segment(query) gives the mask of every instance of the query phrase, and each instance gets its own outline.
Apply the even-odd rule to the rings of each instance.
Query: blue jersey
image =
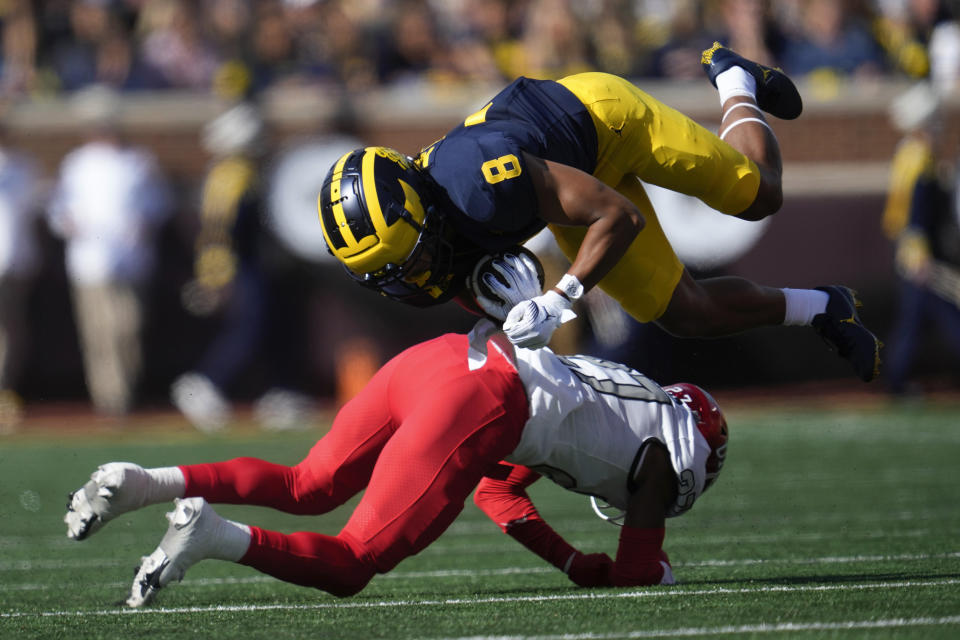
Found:
[[[460,236],[487,251],[497,251],[522,243],[546,226],[539,214],[535,190],[523,157],[523,152],[593,173],[597,159],[597,133],[587,108],[572,92],[556,82],[521,77],[509,85],[482,108],[437,142],[421,151],[417,159],[418,165],[429,174],[444,196],[442,208]]]

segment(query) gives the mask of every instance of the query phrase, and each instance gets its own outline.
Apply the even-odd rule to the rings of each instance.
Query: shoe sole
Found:
[[[137,569],[130,595],[126,601],[128,607],[137,608],[147,605],[155,598],[156,594],[162,587],[160,583],[160,577],[163,572],[170,564],[170,560],[162,550],[158,548],[149,556],[142,557],[140,565]]]
[[[848,287],[840,286],[833,288],[846,294],[846,298],[851,302],[854,309],[853,315],[849,318],[841,320],[838,322],[853,324],[865,331],[872,337],[874,345],[873,369],[868,375],[863,375],[855,369],[858,376],[863,382],[871,382],[879,376],[882,362],[880,356],[880,352],[884,345],[862,322],[857,312],[863,305],[862,301],[858,298],[856,290]],[[839,355],[839,349],[824,337],[824,341]],[[849,361],[849,356],[841,356]]]
[[[175,509],[165,515],[169,525],[157,548],[148,556],[143,558],[136,574],[127,603],[133,609],[149,604],[159,590],[171,582],[182,580],[186,570],[175,563],[176,559],[182,559],[183,546],[178,553],[169,553],[164,549],[172,547],[171,538],[189,535],[188,530],[196,525],[203,512],[204,502],[201,498],[174,499]],[[177,518],[182,508],[182,504],[194,510],[183,523],[178,523]],[[187,568],[195,563],[191,561]]]

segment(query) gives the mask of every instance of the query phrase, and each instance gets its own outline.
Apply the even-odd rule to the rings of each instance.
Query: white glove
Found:
[[[537,349],[546,346],[557,327],[577,316],[572,310],[572,302],[552,289],[544,294],[519,303],[510,310],[503,325],[503,331],[511,342],[520,348]]]
[[[540,295],[541,289],[537,266],[529,256],[524,254],[515,255],[507,253],[501,258],[494,258],[488,266],[498,272],[503,280],[489,271],[482,272],[478,276],[496,298],[485,296],[479,291],[479,287],[474,287],[475,298],[483,310],[491,316],[503,321],[509,312],[516,304]]]

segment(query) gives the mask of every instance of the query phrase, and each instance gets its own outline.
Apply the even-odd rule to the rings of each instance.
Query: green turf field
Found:
[[[960,405],[874,407],[829,411],[795,406],[757,410],[728,409],[732,437],[726,466],[716,485],[685,516],[668,522],[666,544],[680,585],[670,587],[581,590],[505,536],[470,503],[453,527],[425,552],[402,563],[393,574],[378,577],[360,594],[346,600],[272,580],[245,567],[209,560],[194,567],[183,581],[162,591],[151,609],[132,611],[121,607],[140,556],[151,552],[165,530],[164,506],[155,506],[115,521],[85,542],[68,541],[61,521],[66,493],[80,485],[99,462],[129,460],[150,466],[218,460],[247,454],[289,464],[300,459],[319,432],[273,435],[247,430],[233,437],[208,438],[181,428],[83,436],[70,432],[57,437],[13,436],[0,441],[0,638],[268,637],[273,638],[531,638],[718,637],[958,638],[960,627]],[[582,550],[615,552],[618,530],[593,516],[586,499],[565,492],[543,480],[530,489],[545,518]],[[228,517],[281,530],[339,531],[346,512],[304,519],[254,508],[220,507]]]

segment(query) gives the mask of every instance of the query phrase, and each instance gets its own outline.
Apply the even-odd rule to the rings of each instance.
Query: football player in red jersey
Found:
[[[582,293],[598,285],[639,322],[655,322],[675,336],[713,337],[769,325],[811,325],[867,382],[878,375],[880,342],[859,320],[854,292],[841,285],[799,290],[763,286],[736,276],[695,280],[680,262],[664,233],[640,180],[698,198],[720,212],[754,221],[775,213],[782,204],[781,161],[778,143],[762,112],[787,119],[799,116],[803,103],[793,83],[782,72],[745,59],[716,43],[701,58],[709,79],[718,88],[723,116],[718,136],[619,77],[602,73],[582,73],[555,81],[518,78],[441,139],[425,148],[413,160],[387,147],[369,147],[344,154],[329,171],[319,195],[320,220],[328,248],[356,281],[394,299],[424,307],[454,298],[478,256],[520,244],[547,226],[572,264],[556,286],[516,305],[504,321],[504,330],[514,344],[532,349],[544,346]]]
[[[298,465],[285,466],[254,458],[149,469],[124,461],[99,466],[86,484],[71,495],[65,519],[70,539],[82,540],[122,514],[150,504],[176,500],[167,532],[156,549],[141,562],[127,601],[133,608],[149,603],[159,591],[203,558],[240,562],[285,581],[347,597],[362,590],[375,574],[389,571],[436,540],[457,517],[474,488],[476,502],[502,529],[583,586],[630,586],[674,583],[669,561],[662,549],[665,518],[683,514],[715,480],[726,454],[727,425],[718,405],[705,391],[689,383],[662,387],[626,366],[585,356],[557,356],[548,349],[517,349],[488,321],[482,319],[470,335],[448,334],[407,349],[385,365],[358,396],[341,408],[330,430]],[[524,489],[542,473],[565,488],[597,497],[626,513],[616,557],[576,550],[539,517]],[[223,519],[209,503],[259,505],[306,516],[327,513],[362,491],[363,495],[343,529],[336,536],[304,531],[288,534]]]

